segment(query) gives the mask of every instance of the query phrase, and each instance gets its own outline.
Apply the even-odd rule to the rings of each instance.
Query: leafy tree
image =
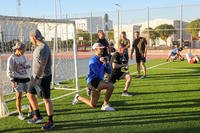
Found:
[[[78,40],[79,45],[80,43],[85,44],[90,44],[90,33],[86,31],[84,31],[80,29],[78,29],[77,32],[77,36],[76,40]],[[79,40],[79,37],[83,37],[83,40]]]
[[[142,32],[145,34],[148,34],[148,29],[149,31],[149,36],[152,41],[152,46],[155,45],[156,45],[156,39],[159,38],[159,33],[154,29],[150,27],[151,28],[144,28],[146,29]]]
[[[111,30],[107,31],[107,38],[110,40],[114,40],[114,30]]]
[[[187,32],[193,36],[191,37],[198,38],[198,34],[200,30],[199,27],[200,29],[200,19],[196,19],[198,20],[195,20],[187,24],[186,27],[187,28],[186,31]]]
[[[92,36],[92,44],[94,44],[97,40],[98,38],[98,34],[97,33],[93,33]]]
[[[173,25],[166,24],[162,24],[158,26],[155,28],[155,30],[159,35],[160,38],[164,41],[165,41],[166,45],[167,45],[167,41],[168,37],[170,37],[175,31],[175,29]]]

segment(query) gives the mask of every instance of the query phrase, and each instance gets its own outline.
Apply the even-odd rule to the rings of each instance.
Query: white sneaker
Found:
[[[110,111],[115,111],[115,109],[108,104],[109,105],[102,105],[101,110]]]
[[[18,119],[21,120],[25,120],[25,118],[23,114],[21,112],[18,116]]]
[[[146,76],[142,76],[139,78],[144,79],[146,78]]]
[[[125,96],[129,97],[133,95],[127,92],[122,92],[121,96]]]
[[[79,95],[78,92],[74,97],[72,101],[72,105],[74,105],[78,103],[78,99]]]

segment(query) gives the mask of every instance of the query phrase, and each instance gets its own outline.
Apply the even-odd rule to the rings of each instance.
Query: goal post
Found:
[[[2,84],[3,86],[2,81],[2,73],[0,70],[0,118],[3,117],[7,116],[9,113],[8,109],[5,102],[4,103],[3,94],[3,88]],[[2,63],[0,59],[0,64],[1,64]],[[0,69],[1,69],[1,65],[0,65]],[[1,54],[0,56],[1,58]]]
[[[13,111],[9,110],[7,110],[5,101],[10,101],[5,99],[5,95],[7,99],[7,95],[11,94],[13,100],[14,95],[11,87],[10,82],[6,75],[7,59],[12,53],[12,46],[14,46],[14,41],[19,40],[26,44],[27,51],[25,53],[28,62],[31,66],[32,60],[32,55],[33,49],[29,39],[29,32],[32,30],[39,29],[44,37],[52,52],[52,88],[59,88],[54,85],[63,81],[71,79],[74,79],[75,83],[74,88],[69,90],[77,91],[78,93],[79,89],[78,66],[77,56],[76,27],[75,21],[70,21],[66,19],[54,19],[38,18],[24,17],[4,16],[0,15],[0,111],[5,110],[6,112],[10,112],[11,115]],[[29,70],[29,74],[31,75],[31,70]],[[6,116],[6,114],[0,115],[1,116]],[[5,105],[5,106],[1,106],[1,105]]]

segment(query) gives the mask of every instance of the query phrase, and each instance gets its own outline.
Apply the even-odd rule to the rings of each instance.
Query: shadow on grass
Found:
[[[90,131],[94,130],[103,131],[105,132],[105,128],[108,128],[107,132],[112,132],[116,130],[116,132],[124,130],[119,127],[122,126],[129,126],[133,128],[133,126],[141,125],[156,124],[161,125],[173,122],[180,122],[199,121],[200,119],[199,110],[193,111],[177,112],[161,113],[148,113],[147,109],[148,110],[155,109],[153,110],[162,109],[178,108],[176,109],[185,108],[190,108],[199,107],[200,99],[191,99],[187,100],[182,100],[155,102],[147,102],[130,104],[126,103],[129,100],[123,101],[112,101],[113,107],[118,106],[117,110],[121,111],[120,115],[117,115],[118,111],[114,112],[106,112],[98,111],[95,109],[88,110],[86,104],[86,110],[84,110],[77,112],[72,112],[66,109],[56,109],[55,111],[60,113],[54,115],[61,114],[66,117],[60,120],[55,120],[55,128],[51,130],[56,132],[63,131],[70,131],[77,130],[81,132],[81,130],[90,130]],[[5,132],[40,132],[38,125],[34,127],[30,127],[22,128],[15,128],[3,130],[2,133]],[[134,110],[146,110],[146,113],[134,114]],[[188,132],[194,131],[192,132],[197,132],[198,129],[194,128],[189,128],[185,130]],[[66,120],[68,115],[74,115],[74,118],[70,120]],[[84,114],[85,112],[86,117],[79,117],[75,114]],[[175,132],[175,133],[180,131],[180,129],[174,129],[168,131]],[[124,111],[133,111],[133,113],[127,112],[122,113]],[[169,132],[166,130],[162,130],[162,132]],[[130,133],[132,131],[127,129]],[[161,131],[156,131],[159,132]]]
[[[147,79],[161,80],[165,80],[170,79],[168,80],[172,80],[176,79],[174,80],[179,79],[191,79],[191,77],[194,78],[200,78],[200,77],[199,73],[195,73],[191,72],[193,73],[181,73],[167,74],[153,74],[149,76],[148,77]]]
[[[200,99],[192,99],[188,100],[182,100],[170,101],[158,102],[160,101],[156,102],[150,102],[130,104],[125,104],[123,107],[121,104],[121,107],[116,107],[116,109],[121,111],[124,110],[124,111],[131,110],[149,110],[156,109],[154,110],[161,109],[175,109],[188,108],[192,108],[199,107],[200,105]]]
[[[96,129],[99,131],[110,132],[114,132],[116,129],[116,133],[117,132],[125,130],[119,126],[130,126],[133,128],[132,126],[142,125],[155,124],[159,124],[161,125],[173,122],[183,122],[200,120],[199,111],[190,111],[186,112],[182,112],[166,113],[161,113],[155,114],[157,113],[135,115],[133,114],[129,115],[125,114],[121,116],[114,116],[116,117],[110,116],[104,116],[98,119],[90,118],[89,117],[84,119],[79,118],[75,120],[67,120],[55,121],[55,128],[50,131],[58,131],[56,132],[63,131],[70,131],[77,130],[81,132],[81,129],[93,131],[91,130]],[[24,128],[14,128],[1,131],[3,132],[25,132],[39,132],[41,131],[37,128],[39,127],[28,127]],[[172,133],[172,132],[176,133],[182,131],[183,131],[182,129],[172,129],[158,130],[157,128],[157,133],[163,132],[168,133],[168,132]],[[200,131],[199,130],[199,128],[195,128],[189,127],[191,128],[183,128],[184,130],[184,132],[191,133]],[[126,130],[130,132],[134,130]],[[109,128],[106,131],[105,128]],[[115,127],[115,130],[112,129]],[[145,130],[148,131],[148,129]],[[156,131],[151,131],[154,132]]]
[[[55,129],[52,130],[73,130],[78,129],[80,132],[82,128],[83,129],[93,129],[99,128],[99,130],[104,130],[101,128],[105,128],[107,127],[111,129],[112,131],[112,127],[119,127],[119,131],[120,129],[120,125],[127,126],[131,126],[135,125],[135,126],[139,125],[152,124],[161,124],[173,122],[178,122],[200,120],[199,111],[193,111],[189,112],[183,112],[171,113],[151,114],[132,115],[128,115],[112,117],[106,117],[95,119],[83,119],[85,120],[80,119],[73,121],[56,121],[57,125]],[[123,129],[120,130],[123,131]],[[173,131],[176,132],[176,131],[177,130]]]
[[[187,93],[192,92],[200,92],[200,89],[195,89],[191,90],[179,90],[165,91],[160,91],[154,92],[156,91],[148,92],[142,92],[136,93],[138,92],[134,93],[136,95],[134,96],[138,95],[136,96],[141,95],[155,94],[161,94],[174,93],[185,93],[189,92]],[[169,84],[172,85],[174,84]],[[160,83],[159,85],[161,85]]]

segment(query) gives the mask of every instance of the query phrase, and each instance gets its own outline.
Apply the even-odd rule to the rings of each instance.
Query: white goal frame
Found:
[[[70,21],[66,19],[52,19],[40,18],[24,17],[6,16],[0,15],[0,21],[10,21],[23,22],[27,22],[50,23],[54,23],[56,24],[55,29],[55,37],[53,45],[52,60],[52,88],[54,88],[55,80],[55,57],[56,51],[55,51],[57,44],[58,46],[57,37],[57,24],[61,23],[66,24],[72,24],[73,26],[73,49],[74,65],[74,69],[75,85],[75,89],[69,89],[72,90],[76,90],[74,91],[79,92],[79,81],[78,77],[77,60],[77,52],[76,35],[76,26],[75,21]],[[4,90],[2,83],[3,85],[2,79],[3,79],[2,74],[0,71],[1,76],[0,74],[0,109],[4,109],[2,108],[7,109],[7,107],[1,107],[1,105],[5,105],[5,101],[3,99],[3,88]],[[2,111],[0,110],[0,117],[7,116],[8,114],[6,110],[5,111],[4,110],[2,115],[1,113]],[[0,61],[1,63],[1,59],[0,57]],[[1,72],[2,70],[2,69],[0,70]],[[1,52],[0,55],[1,57]]]

